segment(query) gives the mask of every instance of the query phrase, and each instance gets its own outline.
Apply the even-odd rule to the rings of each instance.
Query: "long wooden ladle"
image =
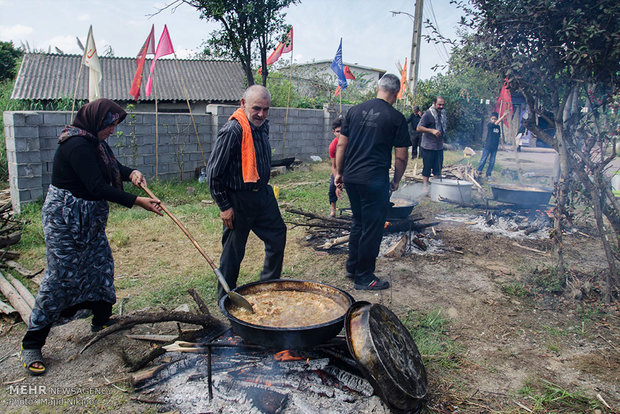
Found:
[[[161,202],[160,204],[161,208],[177,225],[190,240],[203,257],[205,258],[213,270],[223,288],[228,295],[234,305],[241,307],[254,314],[253,308],[249,301],[237,292],[231,291],[223,275],[210,258],[184,226]],[[158,199],[145,185],[141,185],[141,187],[152,199]]]

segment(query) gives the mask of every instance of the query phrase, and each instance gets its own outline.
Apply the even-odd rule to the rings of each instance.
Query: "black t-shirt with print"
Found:
[[[376,98],[352,107],[346,114],[341,129],[341,134],[348,137],[348,143],[346,148],[343,173],[345,182],[362,184],[370,182],[389,181],[388,173],[391,165],[392,147],[407,147],[411,145],[405,117],[391,105],[383,99]]]
[[[489,151],[497,151],[499,145],[500,137],[500,126],[496,125],[492,122],[489,122],[487,128],[487,135],[485,144],[485,148]]]

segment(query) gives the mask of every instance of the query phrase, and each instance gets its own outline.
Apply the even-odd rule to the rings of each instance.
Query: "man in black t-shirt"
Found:
[[[494,167],[497,152],[500,141],[501,130],[500,127],[500,123],[507,113],[505,113],[502,117],[498,119],[498,113],[494,111],[491,115],[490,121],[487,126],[487,135],[481,159],[477,168],[477,173],[481,174],[488,158],[489,164],[486,173],[487,181],[491,178],[492,171]]]
[[[347,277],[353,279],[355,289],[364,290],[377,290],[389,288],[389,283],[374,276],[375,264],[384,230],[384,226],[388,208],[390,192],[397,189],[407,164],[410,141],[405,117],[393,107],[400,89],[400,79],[394,75],[386,74],[379,80],[377,98],[352,107],[344,118],[336,154],[336,164],[337,174],[335,178],[336,185],[345,185],[350,200],[353,218],[349,241],[349,255],[346,265]],[[389,182],[392,147],[395,147],[394,178]]]

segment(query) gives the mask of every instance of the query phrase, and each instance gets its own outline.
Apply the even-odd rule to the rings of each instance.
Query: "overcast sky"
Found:
[[[168,9],[155,16],[149,16],[168,2],[140,0],[0,0],[0,41],[13,41],[16,48],[26,41],[31,48],[48,50],[48,46],[57,47],[66,53],[80,54],[75,37],[85,43],[89,25],[93,25],[93,32],[99,55],[103,55],[107,46],[111,46],[116,57],[134,57],[144,42],[152,24],[155,24],[155,36],[157,42],[166,23],[178,58],[185,58],[200,50],[203,42],[217,25],[200,19],[197,10],[184,4],[173,11]],[[286,22],[294,26],[294,41],[293,58],[295,63],[333,59],[342,36],[344,62],[377,68],[396,73],[396,63],[410,57],[413,25],[412,19],[404,14],[393,16],[389,10],[399,10],[414,14],[415,0],[306,0],[287,9]],[[425,0],[424,17],[435,21],[443,34],[453,37],[460,14],[447,0]],[[434,65],[446,63],[448,49],[422,41],[419,75],[421,79],[426,79],[436,74],[431,69]],[[282,59],[291,59],[287,53]]]

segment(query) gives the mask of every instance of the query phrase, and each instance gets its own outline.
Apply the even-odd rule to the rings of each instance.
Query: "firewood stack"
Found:
[[[36,274],[25,269],[13,260],[19,258],[19,253],[9,250],[10,247],[20,241],[23,224],[13,213],[9,190],[4,190],[0,192],[0,266],[4,268],[11,268],[24,277],[34,277]],[[17,279],[5,271],[0,271],[0,310],[0,314],[11,315],[19,314],[22,320],[27,323],[35,301],[34,297],[30,291]]]

